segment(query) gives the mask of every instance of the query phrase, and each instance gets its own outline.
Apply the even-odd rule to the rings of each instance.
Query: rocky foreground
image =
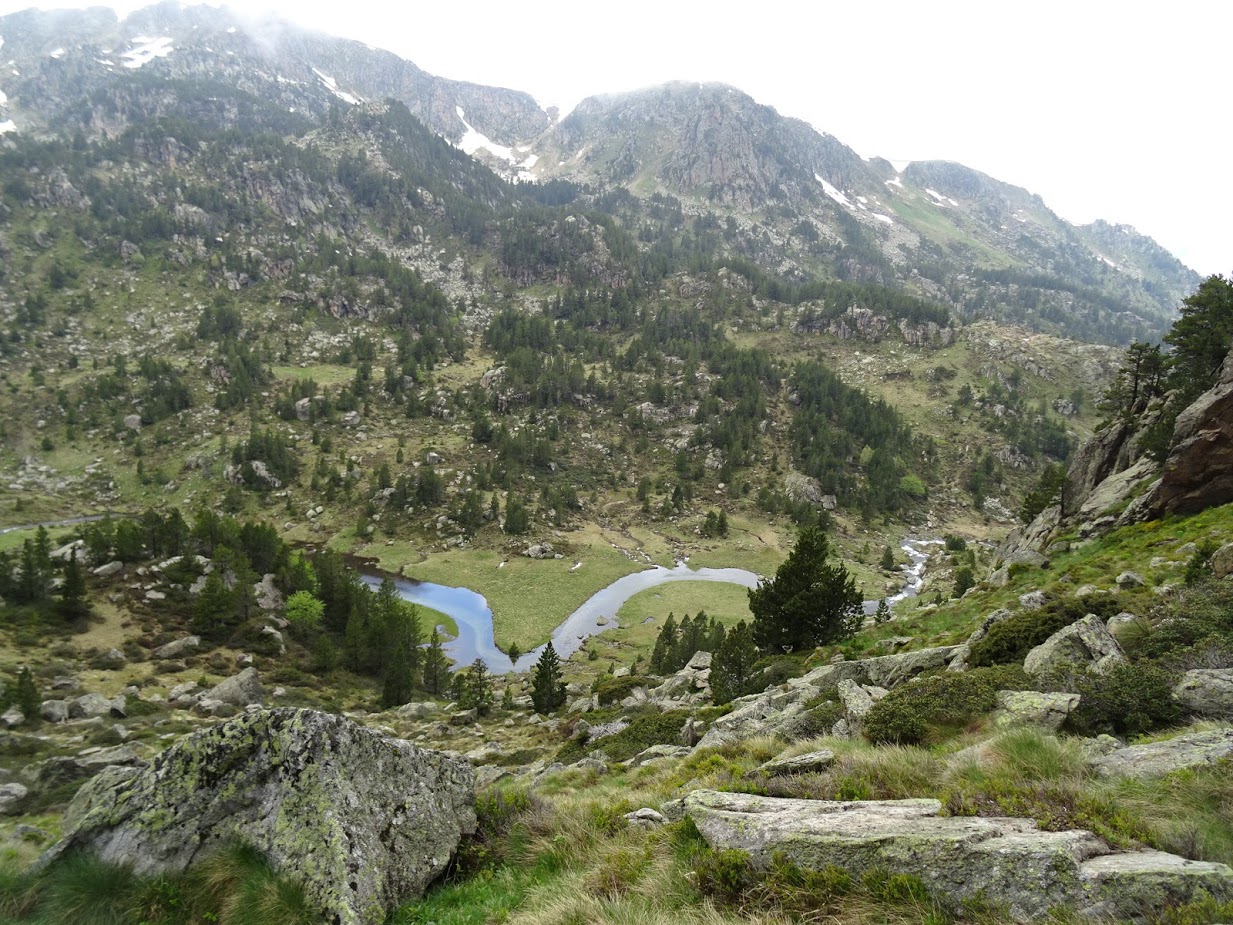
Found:
[[[1159,851],[1116,851],[1089,831],[1041,831],[1032,820],[1001,817],[944,817],[936,799],[840,802],[775,798],[697,790],[685,799],[685,812],[712,847],[744,851],[756,866],[767,866],[777,852],[800,868],[819,870],[836,866],[859,876],[875,868],[918,877],[938,896],[954,907],[965,901],[978,900],[1002,906],[1018,921],[1036,921],[1057,908],[1067,908],[1086,918],[1137,918],[1193,900],[1198,895],[1233,895],[1233,870],[1223,864],[1197,862]]]

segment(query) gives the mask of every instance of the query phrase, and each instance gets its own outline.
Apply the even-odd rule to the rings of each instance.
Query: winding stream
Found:
[[[481,659],[494,674],[528,671],[538,659],[543,646],[521,655],[515,663],[495,645],[492,612],[485,598],[470,589],[396,578],[395,585],[402,599],[448,614],[458,626],[458,637],[444,643],[442,648],[458,669]],[[561,658],[567,658],[580,648],[590,637],[618,626],[616,614],[624,603],[643,590],[678,581],[718,581],[753,588],[762,580],[760,575],[738,568],[690,568],[683,561],[671,569],[658,566],[624,576],[596,593],[571,614],[552,633],[552,643]],[[925,548],[942,542],[937,540],[904,540],[901,546],[911,563],[901,567],[905,582],[900,592],[886,599],[889,605],[916,595],[922,586],[928,554]],[[382,577],[365,574],[362,580],[374,590],[381,584]],[[879,604],[877,599],[864,601],[865,614],[873,614]]]

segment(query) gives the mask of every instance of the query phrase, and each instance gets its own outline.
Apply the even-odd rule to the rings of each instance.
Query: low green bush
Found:
[[[1061,686],[1081,695],[1080,704],[1067,718],[1066,729],[1084,735],[1107,733],[1123,736],[1138,735],[1175,724],[1181,719],[1181,709],[1172,697],[1172,689],[1178,680],[1174,673],[1148,662],[1139,662],[1114,667],[1102,674],[1083,672],[1070,676]]]
[[[631,675],[618,678],[602,676],[593,684],[592,690],[598,697],[599,705],[604,706],[616,703],[629,696],[633,690],[639,687],[651,688],[659,682],[640,675]]]
[[[581,737],[574,738],[560,749],[555,757],[556,761],[568,764],[578,760],[594,749],[602,750],[613,761],[622,761],[633,757],[647,748],[661,744],[680,745],[680,733],[685,722],[692,714],[687,710],[675,710],[666,712],[650,711],[633,715],[627,727],[619,732],[588,743]]]
[[[959,673],[946,672],[926,677],[917,682],[900,686],[876,703],[864,719],[863,732],[870,741],[879,744],[919,744],[935,740],[960,729],[974,719],[990,712],[996,707],[997,690],[1022,688],[1026,679],[1021,670],[1014,666],[1000,666]]]

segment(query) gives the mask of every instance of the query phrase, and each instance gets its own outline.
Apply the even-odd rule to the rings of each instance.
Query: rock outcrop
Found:
[[[303,884],[309,898],[339,925],[377,925],[399,903],[418,894],[445,869],[463,834],[474,830],[473,773],[468,763],[364,728],[341,716],[294,708],[252,712],[184,739],[160,754],[147,769],[107,768],[80,790],[66,815],[65,837],[42,858],[43,865],[69,850],[88,850],[111,862],[129,864],[139,875],[183,870],[230,840],[242,839],[266,854],[276,871]]]
[[[792,740],[805,725],[805,704],[846,681],[869,688],[891,688],[908,681],[926,671],[944,667],[960,652],[961,647],[945,646],[910,651],[898,654],[851,661],[842,661],[821,666],[782,686],[734,700],[731,712],[714,720],[698,743],[698,747],[713,747],[763,735],[775,735]]]
[[[1170,739],[1122,748],[1091,762],[1098,772],[1108,776],[1150,777],[1211,764],[1233,756],[1233,727],[1185,734]]]
[[[981,898],[1004,905],[1016,921],[1038,921],[1060,906],[1090,918],[1136,918],[1183,903],[1206,892],[1216,897],[1233,896],[1233,870],[1223,864],[1196,862],[1158,851],[1115,851],[1092,833],[1079,830],[1056,832],[1040,831],[1032,820],[1000,817],[941,817],[941,804],[934,800],[835,802],[775,798],[697,790],[686,797],[685,812],[711,847],[745,851],[755,866],[765,867],[777,852],[799,867],[816,870],[836,866],[859,876],[874,868],[919,877],[941,903],[955,908],[965,900]]]
[[[1031,676],[1040,676],[1062,671],[1085,667],[1096,673],[1103,673],[1118,665],[1125,664],[1127,660],[1120,646],[1097,615],[1089,614],[1080,620],[1056,632],[1043,643],[1031,650],[1024,661],[1024,671]]]
[[[1188,514],[1233,501],[1233,352],[1226,358],[1218,382],[1180,413],[1175,423],[1170,452],[1165,462],[1160,479],[1133,510],[1142,518],[1157,518],[1173,514]]]
[[[1175,422],[1170,452],[1162,468],[1147,454],[1144,446],[1146,434],[1160,421],[1165,405],[1159,400],[1137,410],[1130,420],[1117,420],[1094,435],[1074,454],[1062,494],[1065,504],[1048,507],[1029,524],[1013,531],[999,549],[999,557],[1006,560],[1021,551],[1041,551],[1061,528],[1074,528],[1085,536],[1119,525],[1171,515],[1193,513],[1233,500],[1233,353],[1226,358],[1216,385],[1182,410]]]

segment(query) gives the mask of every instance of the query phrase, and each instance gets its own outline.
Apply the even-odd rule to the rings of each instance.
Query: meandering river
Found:
[[[521,655],[516,663],[497,647],[494,638],[493,615],[484,596],[468,589],[404,579],[395,579],[396,588],[403,599],[444,613],[454,620],[459,630],[457,637],[444,643],[442,647],[456,668],[465,667],[480,658],[492,673],[525,672],[536,663],[543,646]],[[552,632],[552,643],[561,658],[567,658],[593,636],[618,626],[616,615],[623,604],[639,592],[667,583],[681,581],[718,581],[753,588],[763,579],[760,575],[738,568],[691,568],[683,562],[670,569],[658,566],[624,576],[596,593],[571,614]],[[909,539],[900,544],[911,563],[901,568],[905,582],[899,593],[885,599],[890,605],[917,594],[921,588],[928,555],[924,548],[942,541]],[[365,583],[375,589],[383,580],[381,576],[363,575]],[[864,602],[864,611],[870,615],[877,609],[877,599]]]

